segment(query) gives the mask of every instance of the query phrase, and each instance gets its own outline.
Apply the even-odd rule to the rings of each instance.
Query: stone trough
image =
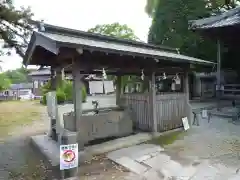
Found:
[[[133,133],[133,122],[131,118],[130,113],[128,110],[124,110],[119,108],[103,108],[98,111],[98,114],[95,114],[93,110],[84,111],[83,115],[81,117],[81,121],[77,121],[77,127],[76,127],[78,134],[78,138],[77,136],[78,141],[84,144],[97,139],[100,139],[112,137],[121,137],[129,135]],[[71,112],[63,114],[63,119],[64,129],[71,131],[73,131],[75,127],[74,114],[73,112]]]

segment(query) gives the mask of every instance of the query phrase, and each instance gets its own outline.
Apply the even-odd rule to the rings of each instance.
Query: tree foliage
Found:
[[[196,33],[192,32],[188,29],[188,21],[191,20],[202,18],[210,16],[211,13],[207,7],[206,9],[206,2],[199,0],[193,0],[195,1],[187,0],[160,0],[157,7],[153,18],[152,25],[149,32],[149,42],[155,44],[164,45],[172,47],[179,49],[180,53],[209,60],[214,60],[216,56],[216,47],[215,43],[205,38],[204,39]]]
[[[11,84],[10,78],[9,80],[4,73],[1,73],[0,76],[0,92],[4,90],[9,88]]]
[[[97,25],[93,28],[89,29],[88,32],[97,33],[103,35],[105,35],[120,38],[132,40],[138,40],[137,36],[135,35],[133,30],[126,25],[122,25],[116,22],[116,23],[109,24]]]
[[[113,37],[125,39],[132,40],[139,40],[139,38],[135,35],[133,30],[126,25],[122,25],[116,22],[117,23],[109,24],[97,25],[93,28],[89,29],[89,32],[96,33],[98,33],[102,35],[105,35]],[[130,76],[123,76],[122,79],[122,85],[123,87],[127,85],[129,77]],[[108,76],[108,79],[116,81],[115,80],[117,79],[111,76]],[[132,78],[134,78],[133,76]]]
[[[57,87],[56,94],[58,104],[64,103],[64,102],[68,101],[72,102],[73,100],[73,93],[72,89],[73,85],[71,81],[67,80],[62,80],[61,84],[62,85]],[[50,81],[44,85],[41,90],[42,90],[43,99],[42,103],[45,104],[47,103],[47,101],[46,97],[47,93],[51,91],[50,85]],[[87,95],[86,88],[84,85],[82,88],[82,101],[85,102],[86,102]]]
[[[205,0],[207,1],[202,1],[206,3],[208,9],[210,8],[213,12],[214,14],[219,12],[231,9],[237,6],[237,5],[240,1],[238,0]],[[146,0],[145,12],[150,16],[153,17],[155,12],[158,5],[158,2],[161,2],[161,0]]]
[[[32,29],[32,27],[29,23],[30,18],[31,20],[32,14],[29,8],[22,8],[19,10],[14,7],[12,0],[1,0],[0,3],[0,40],[4,41],[3,49],[4,47],[7,51],[0,50],[0,52],[2,55],[7,52],[8,55],[10,53],[9,49],[15,48],[17,54],[19,54],[22,58],[24,55],[24,51],[26,47],[27,43],[27,40]]]
[[[29,82],[28,81],[28,76],[29,70],[25,69],[27,68],[22,67],[21,68],[14,70],[10,70],[3,73],[7,79],[8,78],[11,82],[12,84],[23,83]]]
[[[157,6],[157,4],[159,0],[146,0],[145,12],[151,17],[154,15],[155,10]]]

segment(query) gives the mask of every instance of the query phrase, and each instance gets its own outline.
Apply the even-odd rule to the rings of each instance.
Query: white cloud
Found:
[[[15,0],[15,5],[19,7],[22,6],[30,6],[34,14],[34,18],[39,20],[43,19],[47,23],[82,30],[87,30],[93,27],[98,24],[104,24],[109,23],[118,22],[122,24],[126,24],[133,29],[135,33],[141,40],[146,41],[149,27],[152,21],[144,11],[146,0],[84,0],[66,0],[68,1],[58,0]],[[4,63],[3,70],[10,69],[19,67],[21,64],[20,58],[16,55],[9,57],[3,57]]]

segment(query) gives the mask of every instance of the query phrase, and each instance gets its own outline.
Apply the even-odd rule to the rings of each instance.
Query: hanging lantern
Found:
[[[142,69],[141,78],[143,81],[144,79],[144,73]]]
[[[103,79],[107,79],[107,77],[105,69],[103,67],[102,74]]]

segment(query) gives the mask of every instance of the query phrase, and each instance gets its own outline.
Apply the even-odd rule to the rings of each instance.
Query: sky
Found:
[[[34,14],[34,19],[39,20],[44,20],[44,22],[55,25],[82,30],[87,30],[93,27],[98,24],[108,24],[118,22],[121,24],[126,24],[133,29],[135,33],[141,40],[146,41],[149,28],[151,24],[151,20],[145,12],[144,9],[146,2],[146,0],[82,0],[18,0],[14,0],[15,7],[25,6],[25,7],[29,6]],[[22,59],[14,53],[10,56],[1,57],[2,63],[0,63],[4,71],[11,69],[15,69],[21,66]]]

